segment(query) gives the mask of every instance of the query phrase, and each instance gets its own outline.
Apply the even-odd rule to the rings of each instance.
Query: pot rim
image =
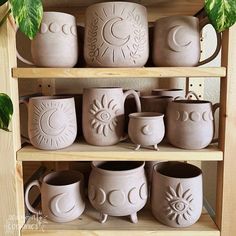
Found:
[[[135,119],[156,119],[163,118],[164,116],[164,114],[163,113],[153,112],[137,112],[129,114],[129,117]]]
[[[161,91],[159,92],[166,91],[179,91],[177,92],[182,91],[184,91],[184,89],[174,88],[169,88],[171,89],[165,88],[167,89],[163,88],[164,89],[160,88],[155,88],[157,89],[152,89],[152,91]]]
[[[153,99],[157,100],[166,99],[173,99],[173,96],[167,96],[153,95],[146,95],[144,96],[140,96],[140,99],[146,99],[144,100],[149,99]]]
[[[170,19],[175,18],[182,18],[182,17],[186,18],[190,18],[196,20],[199,24],[199,19],[197,17],[189,15],[174,15],[170,16],[167,16],[160,18],[155,21],[155,24],[158,22],[165,20],[169,18],[172,18]]]
[[[55,96],[41,96],[31,97],[30,96],[29,101],[37,100],[38,101],[43,101],[47,100],[51,101],[66,100],[72,100],[70,99],[74,100],[74,97],[72,96],[67,95],[59,96],[61,95],[57,95]]]
[[[135,173],[143,169],[144,171],[145,162],[143,161],[133,161],[139,163],[141,164],[138,167],[127,170],[108,170],[100,168],[99,167],[98,165],[102,163],[109,162],[114,162],[112,161],[92,161],[91,164],[92,169],[93,169],[97,172],[101,174],[112,175],[117,176],[131,174]],[[119,161],[122,162],[127,162],[125,161]]]
[[[205,100],[189,100],[181,99],[179,100],[173,100],[172,103],[180,104],[189,105],[197,105],[202,104],[200,105],[207,104],[213,104],[209,101]]]
[[[44,11],[43,14],[46,14],[44,13],[49,14],[51,13],[56,14],[54,13],[59,14],[66,16],[73,17],[71,18],[75,19],[75,16],[71,14],[57,11]]]

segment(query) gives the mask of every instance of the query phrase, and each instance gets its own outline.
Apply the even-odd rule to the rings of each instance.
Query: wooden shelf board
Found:
[[[152,77],[152,78],[159,77],[157,78],[166,77],[168,78],[173,77],[222,77],[226,76],[226,68],[222,67],[143,67],[141,68],[13,68],[13,77],[18,78],[131,78],[129,77],[138,78],[143,78]]]
[[[186,150],[173,147],[167,144],[163,144],[159,145],[160,151],[156,151],[150,148],[142,148],[138,151],[134,151],[134,144],[127,142],[122,142],[116,145],[112,146],[102,147],[89,145],[84,142],[77,142],[67,148],[55,151],[49,151],[41,150],[37,149],[30,145],[28,145],[19,150],[17,154],[17,160],[20,161],[70,161],[111,160],[113,161],[118,160],[122,161],[129,160],[172,160],[197,160],[210,161],[223,160],[223,152],[219,150],[216,145],[212,145],[207,148],[200,150]]]
[[[98,222],[99,214],[98,212],[90,207],[88,207],[78,220],[67,223],[62,224],[56,223],[46,220],[42,221],[45,223],[41,224],[33,216],[29,218],[21,231],[21,236],[41,236],[45,235],[50,236],[66,236],[64,235],[77,236],[79,235],[84,236],[116,236],[114,235],[124,236],[132,234],[134,236],[142,236],[146,235],[159,236],[179,236],[177,235],[186,236],[220,236],[220,232],[213,221],[208,214],[208,213],[203,210],[203,212],[198,222],[191,226],[186,228],[180,228],[182,229],[168,227],[158,222],[152,215],[150,209],[146,208],[142,210],[138,213],[139,222],[136,224],[131,223],[128,217],[109,217],[106,223],[102,224]]]

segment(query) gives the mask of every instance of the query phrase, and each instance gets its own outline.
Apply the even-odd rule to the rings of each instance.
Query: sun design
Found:
[[[190,193],[190,189],[189,189],[184,192],[183,191],[182,185],[179,183],[176,188],[176,192],[170,185],[168,190],[166,193],[166,197],[165,197],[168,202],[168,207],[167,205],[166,211],[167,215],[170,220],[176,220],[176,223],[180,225],[182,220],[184,219],[184,220],[188,221],[189,217],[191,217],[193,209],[191,205],[193,198],[192,194]]]
[[[113,99],[108,102],[106,96],[107,95],[103,95],[101,101],[101,102],[96,99],[94,101],[92,105],[91,106],[90,112],[93,116],[93,118],[91,121],[91,125],[93,129],[96,129],[97,134],[102,134],[107,137],[109,130],[114,131],[118,121],[116,117],[116,115],[119,109],[116,107],[119,105],[115,104],[115,103]]]

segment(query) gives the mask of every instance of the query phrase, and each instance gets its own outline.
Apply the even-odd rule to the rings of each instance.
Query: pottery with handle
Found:
[[[185,91],[183,89],[171,88],[155,88],[157,89],[153,89],[151,94],[155,96],[169,96],[173,97],[173,99],[177,97],[183,97],[184,99],[185,95]]]

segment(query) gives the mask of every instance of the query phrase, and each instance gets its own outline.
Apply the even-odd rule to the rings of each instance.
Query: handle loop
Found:
[[[220,103],[217,103],[213,105],[212,108],[213,117],[215,117],[215,113],[218,108],[220,109]],[[211,143],[217,143],[219,139],[219,137],[215,138],[214,137]],[[215,129],[216,131],[215,126],[215,118],[213,123],[214,125],[214,131],[213,134],[214,132],[213,138],[215,135]]]

